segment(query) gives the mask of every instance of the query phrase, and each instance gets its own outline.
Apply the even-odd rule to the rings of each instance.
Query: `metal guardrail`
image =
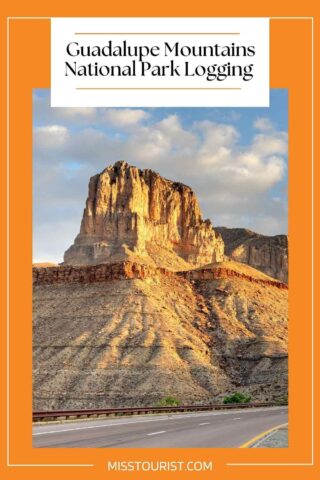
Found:
[[[37,411],[33,412],[33,421],[35,422],[44,420],[67,419],[72,417],[74,418],[89,417],[110,416],[133,415],[158,413],[169,412],[169,413],[182,412],[203,411],[229,409],[266,407],[279,406],[285,406],[288,404],[286,403],[267,402],[269,403],[218,404],[204,405],[165,406],[153,407],[121,408],[96,409],[76,410]]]

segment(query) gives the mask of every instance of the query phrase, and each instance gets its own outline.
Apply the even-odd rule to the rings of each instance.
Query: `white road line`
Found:
[[[237,417],[232,420],[237,420],[241,419],[241,417]]]
[[[147,434],[149,436],[156,435],[164,433],[166,433],[166,431],[157,431],[159,432],[155,432]]]
[[[210,422],[206,422],[198,424],[201,426],[206,425],[210,425]]]
[[[67,432],[97,428],[108,427],[127,425],[143,423],[155,422],[169,420],[165,417],[161,418],[144,420],[125,422],[119,422],[110,424],[94,425],[64,429],[60,429],[42,432],[33,433],[32,435],[35,436],[48,434],[63,433]],[[171,418],[179,420],[179,419],[192,418],[200,416],[207,416],[205,415],[185,415],[183,416],[176,416]],[[218,414],[220,415],[227,414],[224,412]],[[218,415],[216,412],[212,415]]]
[[[142,423],[155,422],[164,421],[169,419],[168,417],[158,418],[157,418],[134,421],[123,422],[119,420],[115,423],[104,424],[100,425],[92,425],[80,427],[60,429],[41,432],[37,432],[32,434],[34,436],[59,433],[64,433],[70,431],[74,431],[90,429],[108,427],[127,425]],[[187,419],[186,418],[190,419],[200,417],[227,415],[238,413],[240,413],[240,411],[228,411],[220,412],[215,411],[211,412],[191,413],[183,415],[172,415],[171,420]],[[259,412],[272,411],[284,409],[284,407],[275,407],[271,408],[267,408],[251,409],[241,411],[241,414],[253,414]],[[37,427],[40,429],[45,428],[42,426]]]
[[[143,420],[144,421],[130,422],[116,423],[110,424],[96,425],[83,427],[79,427],[59,430],[55,430],[43,432],[34,433],[32,434],[33,436],[58,433],[73,431],[84,430],[96,428],[109,427],[127,425],[135,424],[140,423],[147,423],[155,421],[157,420]],[[167,419],[165,418],[161,419],[159,419],[156,421],[163,421]]]

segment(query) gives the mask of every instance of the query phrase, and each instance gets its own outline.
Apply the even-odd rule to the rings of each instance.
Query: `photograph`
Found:
[[[32,148],[33,242],[32,289],[33,328],[32,345],[33,448],[288,448],[288,89],[273,87],[270,91],[270,107],[67,107],[51,108],[50,89],[39,88],[32,91],[33,139]]]

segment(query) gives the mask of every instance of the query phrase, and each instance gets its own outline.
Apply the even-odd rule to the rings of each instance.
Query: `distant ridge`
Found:
[[[216,227],[215,229],[223,238],[225,245],[225,254],[231,258],[239,262],[245,263],[283,282],[288,283],[288,235],[283,235],[267,236],[242,228],[238,228]]]

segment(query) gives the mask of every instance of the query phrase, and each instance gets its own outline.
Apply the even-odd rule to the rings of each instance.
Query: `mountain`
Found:
[[[188,268],[222,260],[224,253],[224,245],[220,235],[216,235],[209,219],[203,221],[197,199],[191,188],[183,184],[165,179],[151,170],[140,170],[122,161],[107,168],[101,173],[90,179],[88,196],[81,224],[80,232],[72,246],[64,254],[64,264],[80,265],[107,263],[129,259],[141,261],[175,270]]]
[[[175,396],[183,403],[214,402],[237,390],[246,391],[257,401],[280,398],[287,394],[287,342],[288,288],[286,284],[248,265],[223,258],[224,242],[209,221],[203,221],[197,199],[189,187],[163,178],[150,170],[141,171],[123,162],[118,162],[90,180],[88,196],[79,235],[65,254],[64,264],[57,266],[34,266],[33,271],[33,400],[35,410],[154,405],[167,395]]]
[[[226,255],[239,262],[245,263],[267,274],[284,282],[288,283],[288,235],[282,235],[268,236],[259,234],[244,228],[236,228],[216,227],[215,231],[221,235],[224,241]]]

